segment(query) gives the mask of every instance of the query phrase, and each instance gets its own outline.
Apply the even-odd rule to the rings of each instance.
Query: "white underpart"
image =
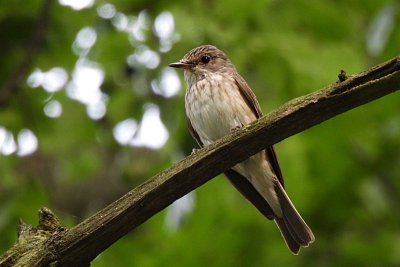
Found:
[[[229,92],[229,96],[221,91],[226,88],[231,84],[235,84],[233,80],[230,81],[224,80],[222,76],[217,74],[211,74],[213,77],[203,79],[196,83],[197,90],[188,89],[193,91],[186,94],[186,110],[194,128],[205,146],[214,142],[218,139],[230,133],[232,129],[247,124],[256,119],[256,118],[244,101],[233,102],[232,99],[243,99],[237,87],[230,88]],[[208,83],[211,78],[216,82],[213,84]]]
[[[192,126],[199,136],[203,144],[207,145],[212,143],[224,136],[231,133],[232,129],[248,124],[257,119],[253,112],[244,100],[233,78],[229,75],[206,72],[203,79],[198,80],[191,71],[185,71],[185,77],[189,86],[185,98],[185,109]],[[248,179],[269,204],[278,216],[282,216],[280,205],[274,189],[274,181],[276,177],[265,159],[263,153],[258,153],[245,161],[236,165],[233,169]],[[229,93],[221,93],[226,89]]]

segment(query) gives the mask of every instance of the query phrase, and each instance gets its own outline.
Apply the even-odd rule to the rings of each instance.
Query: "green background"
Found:
[[[26,156],[0,154],[0,253],[5,252],[16,241],[16,227],[19,216],[32,225],[37,225],[37,210],[44,205],[51,208],[67,226],[73,226],[141,183],[189,154],[195,145],[187,132],[184,111],[184,83],[182,73],[177,72],[183,87],[176,96],[164,97],[151,90],[151,81],[159,79],[167,65],[180,59],[189,49],[202,44],[214,44],[227,53],[241,74],[254,90],[265,113],[296,97],[312,92],[337,81],[337,76],[342,68],[349,74],[360,72],[398,55],[400,39],[400,7],[397,1],[368,0],[338,1],[250,1],[175,1],[115,0],[111,2],[119,16],[136,21],[143,19],[139,38],[117,29],[113,20],[99,16],[99,12],[106,2],[98,1],[78,11],[53,0],[49,13],[47,25],[37,51],[31,53],[25,48],[33,42],[34,30],[44,1],[11,0],[0,2],[0,95],[28,57],[33,56],[24,66],[28,69],[16,88],[0,105],[0,126],[16,138],[21,129],[30,129],[38,139],[38,149]],[[400,97],[396,93],[346,113],[279,143],[276,147],[286,182],[287,192],[315,234],[317,240],[297,256],[290,255],[274,223],[266,220],[220,175],[195,191],[192,207],[174,231],[165,224],[168,209],[161,212],[117,242],[94,260],[91,266],[396,266],[400,264]],[[45,72],[55,67],[63,68],[71,79],[78,60],[84,58],[96,63],[105,72],[101,90],[107,97],[105,115],[97,120],[87,116],[86,106],[67,95],[66,85],[56,92],[47,92],[42,87],[31,89],[26,80],[37,69]],[[113,136],[113,129],[119,122],[131,118],[139,123],[148,104],[159,106],[162,121],[169,133],[168,141],[159,150],[119,144]],[[171,50],[160,53],[160,40],[153,29],[154,21],[163,12],[171,12],[176,26],[170,40]],[[128,56],[137,53],[144,46],[159,54],[160,63],[154,70],[142,64],[127,64]],[[74,50],[73,45],[79,31],[88,26],[97,33],[96,42],[84,53]],[[56,118],[46,116],[43,109],[50,100],[58,101],[62,107],[62,114]],[[376,36],[379,48],[371,50],[371,36]]]

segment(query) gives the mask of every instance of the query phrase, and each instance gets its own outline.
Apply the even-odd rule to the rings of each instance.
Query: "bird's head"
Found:
[[[194,78],[197,80],[205,78],[207,75],[211,75],[217,73],[222,73],[230,71],[234,69],[233,65],[225,54],[225,53],[220,50],[216,47],[211,45],[205,45],[194,48],[190,51],[178,62],[169,64],[170,67],[179,68],[184,70],[184,73],[187,80]]]

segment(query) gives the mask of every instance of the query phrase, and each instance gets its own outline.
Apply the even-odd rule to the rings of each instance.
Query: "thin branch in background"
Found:
[[[45,39],[45,34],[48,28],[48,24],[50,16],[50,12],[53,0],[44,0],[41,8],[38,17],[32,36],[25,49],[24,56],[25,56],[22,61],[7,81],[5,82],[0,91],[0,108],[3,108],[7,106],[11,97],[16,94],[17,94],[21,87],[21,83],[25,80],[27,75],[33,64],[39,52],[44,39]]]

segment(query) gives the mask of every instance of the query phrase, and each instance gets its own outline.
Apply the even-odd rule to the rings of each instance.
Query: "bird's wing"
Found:
[[[257,100],[255,95],[246,82],[241,76],[237,75],[235,81],[241,94],[252,111],[253,111],[257,118],[259,118],[262,116],[262,112],[259,104]],[[273,147],[274,146],[271,146],[265,149],[268,161],[272,169],[273,170],[282,186],[284,187],[284,182],[283,177],[278,161],[275,151]]]
[[[271,220],[274,219],[274,213],[269,205],[261,195],[247,179],[237,172],[231,169],[224,173],[237,190],[248,200],[266,217]]]
[[[200,147],[203,147],[203,144],[198,134],[193,127],[189,118],[188,116],[187,118],[187,125],[190,133],[192,137],[193,137]]]

